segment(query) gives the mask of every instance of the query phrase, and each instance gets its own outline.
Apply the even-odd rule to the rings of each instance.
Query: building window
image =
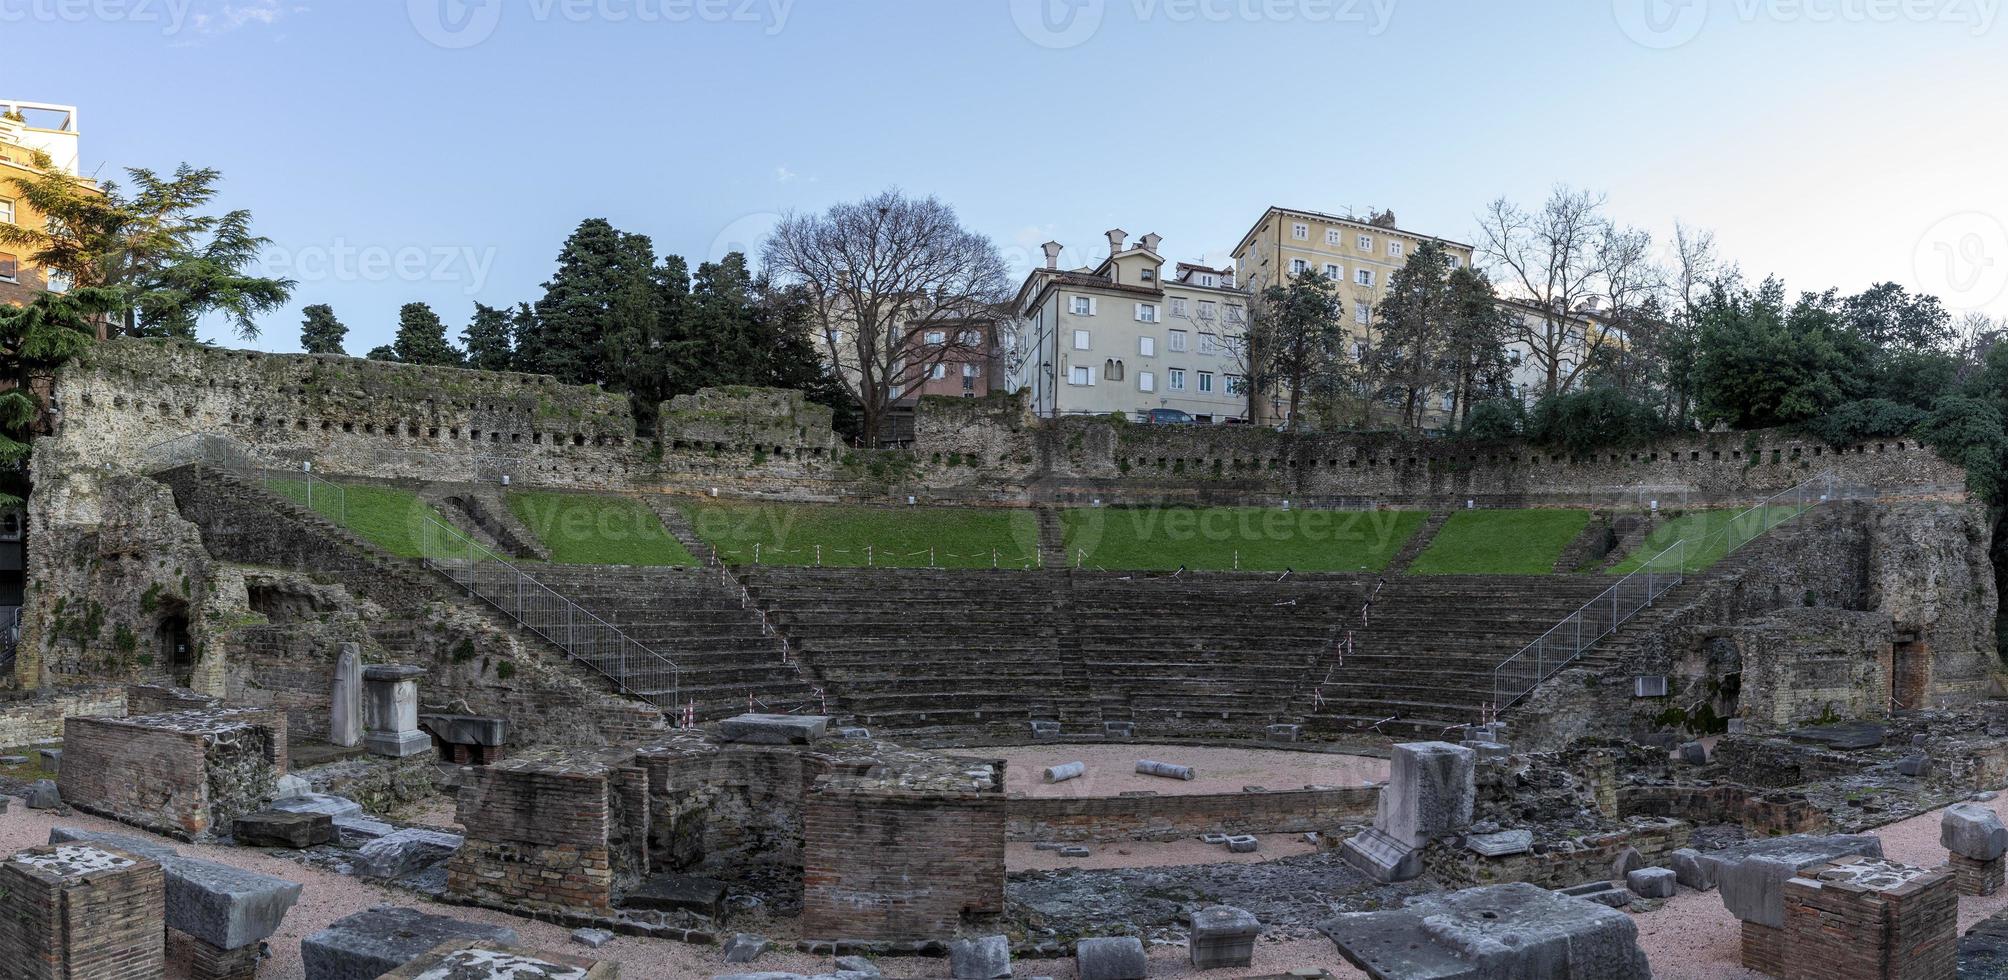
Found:
[[[1300,258],[1291,260],[1291,271],[1293,275],[1300,275],[1309,270],[1309,261]]]
[[[978,366],[973,363],[964,363],[962,366],[962,376],[965,378],[973,378],[979,376]]]
[[[1139,338],[1139,352],[1140,356],[1155,356],[1155,337],[1151,336],[1144,336]]]
[[[49,292],[56,293],[65,293],[69,291],[71,284],[67,274],[59,270],[50,270],[46,278],[46,287]]]
[[[1365,286],[1373,286],[1375,279],[1373,270],[1369,269],[1360,269],[1356,271],[1355,281],[1360,285]]]
[[[1167,371],[1168,388],[1173,391],[1182,391],[1186,389],[1185,370],[1174,368]]]
[[[1211,274],[1206,274],[1201,276],[1201,284],[1206,287],[1214,287],[1217,282],[1217,277]]]
[[[1340,230],[1336,229],[1328,229],[1326,233],[1326,240],[1328,245],[1337,247],[1341,244],[1342,234]]]
[[[1215,354],[1218,350],[1218,340],[1215,334],[1202,332],[1199,336],[1199,353],[1206,355]]]
[[[18,282],[18,260],[15,255],[8,253],[0,253],[0,281],[11,282]]]
[[[1295,240],[1308,240],[1310,230],[1308,224],[1297,223],[1292,225],[1292,235]]]
[[[1363,302],[1356,302],[1354,318],[1357,324],[1364,325],[1370,324],[1371,320],[1372,310],[1370,304]]]
[[[1451,393],[1447,393],[1442,396],[1441,402],[1443,411],[1450,412],[1454,410],[1455,402],[1455,396]]]
[[[1114,359],[1105,360],[1103,380],[1122,381],[1125,373],[1124,362]]]
[[[1184,318],[1187,314],[1187,300],[1180,298],[1173,298],[1171,301],[1171,315],[1176,318]]]
[[[1245,378],[1238,375],[1229,374],[1224,376],[1226,394],[1238,396],[1246,394],[1246,385]]]
[[[13,199],[0,198],[0,223],[15,224],[15,205]]]
[[[1197,379],[1198,391],[1202,393],[1211,393],[1214,389],[1214,375],[1210,372],[1202,371],[1197,373]]]
[[[1331,263],[1327,263],[1324,268],[1324,274],[1326,278],[1333,280],[1343,280],[1343,271],[1339,265]]]
[[[1215,318],[1217,305],[1214,301],[1201,301],[1199,304],[1199,319],[1210,321]]]
[[[944,343],[946,339],[946,334],[942,331],[927,331],[924,336],[924,343],[931,345],[939,345]]]
[[[1095,301],[1093,297],[1075,296],[1072,300],[1072,306],[1071,310],[1073,314],[1083,316],[1093,316],[1095,311]]]
[[[1139,391],[1147,393],[1155,391],[1155,378],[1153,373],[1148,371],[1139,371],[1138,384]]]
[[[1448,267],[1453,270],[1459,268],[1461,264],[1460,258],[1454,254],[1447,256]]]
[[[946,379],[947,373],[947,366],[943,363],[937,363],[932,366],[930,372],[931,379],[936,380]]]
[[[1073,349],[1085,351],[1091,349],[1091,336],[1090,331],[1084,330],[1075,330],[1074,333]]]
[[[1140,277],[1143,282],[1151,282],[1155,280],[1155,270],[1147,268],[1140,271]]]
[[[1353,345],[1353,359],[1357,362],[1363,362],[1367,354],[1367,344],[1363,341],[1356,341]]]
[[[1070,369],[1070,384],[1077,386],[1091,386],[1093,382],[1091,369],[1085,366],[1075,366]]]
[[[1240,323],[1244,322],[1245,312],[1244,308],[1237,305],[1230,305],[1226,308],[1227,312],[1227,321],[1230,323]]]
[[[1404,252],[1404,244],[1398,241],[1390,241],[1388,244],[1388,253],[1390,257],[1399,258],[1403,256]]]
[[[963,330],[958,333],[958,343],[965,346],[974,347],[979,345],[981,338],[980,332],[975,330]]]
[[[1136,320],[1141,322],[1152,323],[1158,322],[1158,307],[1154,304],[1145,304],[1141,303],[1136,305]]]
[[[1359,235],[1357,241],[1357,247],[1360,251],[1372,253],[1374,247],[1374,239],[1369,235]]]
[[[1187,345],[1188,335],[1185,330],[1173,330],[1168,332],[1169,344],[1169,350],[1173,352],[1184,352],[1188,349]]]

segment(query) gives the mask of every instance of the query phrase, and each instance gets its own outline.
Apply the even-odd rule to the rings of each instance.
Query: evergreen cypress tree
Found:
[[[506,371],[514,368],[515,356],[511,342],[512,331],[512,315],[510,311],[476,303],[474,316],[462,333],[468,367],[490,371]]]
[[[336,318],[330,306],[326,304],[316,304],[304,307],[301,340],[303,350],[311,354],[325,354],[346,355],[343,344],[348,328]]]
[[[438,316],[425,303],[410,303],[401,308],[399,319],[399,328],[393,345],[398,360],[405,363],[440,366],[459,366],[464,362],[461,353],[449,344],[445,337],[446,328]]]
[[[656,312],[653,287],[654,258],[652,244],[646,236],[621,233],[603,218],[585,220],[565,242],[558,259],[558,268],[536,305],[536,326],[518,352],[527,368],[553,375],[568,384],[592,384],[610,381],[608,349],[605,342],[609,334],[623,334],[622,351],[653,331]]]

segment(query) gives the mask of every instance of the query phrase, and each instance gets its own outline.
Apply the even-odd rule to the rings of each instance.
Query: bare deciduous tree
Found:
[[[1008,296],[1007,271],[990,239],[961,227],[953,208],[933,197],[914,199],[890,189],[865,201],[837,205],[820,215],[792,214],[784,217],[762,249],[766,270],[779,283],[802,286],[810,299],[813,326],[833,363],[861,405],[866,439],[876,439],[889,409],[900,394],[925,380],[937,365],[983,356],[986,332],[960,330],[954,321],[991,319],[993,306]]]
[[[1520,292],[1542,312],[1539,321],[1521,323],[1518,338],[1526,343],[1537,368],[1543,372],[1546,392],[1551,395],[1565,390],[1588,365],[1599,337],[1586,337],[1573,314],[1582,301],[1597,295],[1601,244],[1609,227],[1602,215],[1604,196],[1558,185],[1538,212],[1530,213],[1503,198],[1494,201],[1480,217],[1481,253],[1494,265],[1509,290]]]

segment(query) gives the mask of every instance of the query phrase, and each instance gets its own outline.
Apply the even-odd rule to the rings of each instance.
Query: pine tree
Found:
[[[396,362],[400,360],[394,345],[385,344],[373,348],[367,352],[366,359],[374,361]]]
[[[463,344],[466,351],[467,366],[478,370],[495,371],[512,370],[516,364],[511,339],[513,330],[510,311],[476,303],[474,316],[463,332]]]
[[[446,328],[438,316],[425,303],[410,303],[401,308],[394,348],[398,360],[404,363],[439,366],[459,366],[464,362],[461,353],[449,344],[445,337]]]
[[[301,340],[303,350],[311,354],[323,354],[346,355],[342,343],[349,329],[336,318],[330,306],[326,304],[316,304],[304,307]]]
[[[629,344],[652,333],[657,315],[653,286],[654,258],[652,244],[646,236],[621,233],[604,219],[588,219],[567,239],[559,255],[557,272],[545,285],[545,295],[536,303],[536,325],[526,338],[519,338],[519,356],[527,369],[550,374],[569,384],[600,384],[610,379],[607,336],[621,334]]]

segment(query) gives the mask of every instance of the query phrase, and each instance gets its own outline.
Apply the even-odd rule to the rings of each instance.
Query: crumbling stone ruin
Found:
[[[794,392],[712,388],[638,413],[624,398],[535,377],[123,340],[99,345],[54,382],[61,424],[35,447],[22,639],[0,693],[0,784],[42,820],[62,806],[130,829],[57,825],[44,846],[1,864],[0,953],[49,975],[256,977],[265,954],[298,958],[307,977],[616,976],[632,938],[689,956],[687,975],[869,976],[872,957],[929,957],[909,975],[1034,975],[1063,958],[1085,977],[1148,977],[1177,960],[1193,968],[1281,975],[1286,957],[1378,977],[1642,977],[1665,952],[1637,923],[1688,903],[1723,903],[1739,967],[1778,977],[1937,977],[2008,950],[2008,924],[1957,935],[1959,907],[2000,895],[2008,840],[1993,793],[2008,785],[2008,707],[1996,645],[1992,518],[1964,489],[1964,472],[1909,439],[1833,447],[1791,432],[1708,434],[1583,456],[1543,448],[1028,417],[1012,398],[920,401],[910,453],[844,448],[824,410]],[[677,509],[677,497],[1031,510],[1018,558],[972,569],[722,565]],[[1383,572],[1104,570],[1065,555],[1062,514],[1093,534],[1116,506],[1418,511],[1422,529]],[[1819,476],[1834,493],[1709,566],[1651,582],[1635,617],[1604,613],[1622,562],[1680,510],[1746,508]],[[1492,507],[1564,507],[1597,512],[1549,574],[1437,576],[1406,571],[1454,512]],[[642,507],[699,560],[694,568],[564,564],[510,502],[515,489],[614,496]],[[415,559],[362,535],[301,489],[318,481],[413,496],[465,552]],[[319,920],[298,949],[262,949],[316,885],[348,875],[398,893],[400,903]],[[1495,671],[1571,618],[1613,631],[1513,692]],[[536,566],[531,582],[566,603],[566,632],[520,615],[537,597],[481,579],[476,551]],[[673,682],[646,682],[618,643],[578,644],[580,628],[670,654]],[[280,854],[300,869],[297,882],[209,857]],[[1319,783],[1296,774],[1333,756],[1376,767]],[[1924,849],[1874,836],[1903,819],[1931,824]],[[1201,746],[1245,753],[1230,772],[1190,757]],[[196,858],[159,838],[234,848]]]

